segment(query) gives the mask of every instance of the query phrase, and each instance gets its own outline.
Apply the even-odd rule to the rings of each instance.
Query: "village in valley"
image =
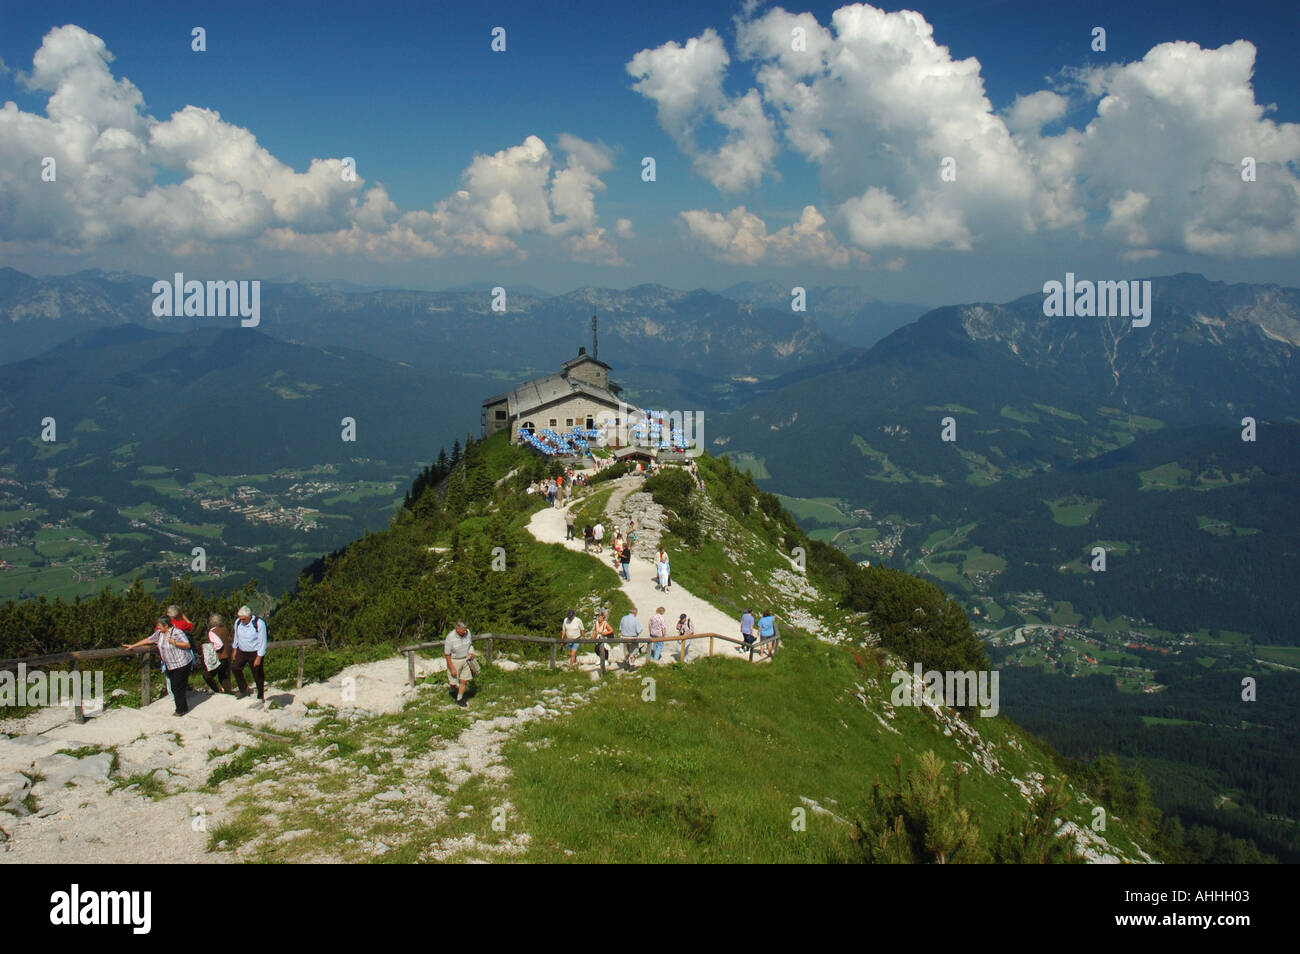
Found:
[[[115,461],[115,471],[131,467],[128,484],[135,504],[76,509],[63,505],[69,491],[58,483],[58,468],[49,468],[45,480],[25,482],[0,476],[0,598],[23,598],[42,593],[71,597],[129,585],[138,575],[148,589],[168,586],[173,578],[192,573],[196,579],[218,580],[237,571],[267,574],[280,561],[285,567],[305,563],[343,542],[356,532],[357,519],[373,509],[391,509],[400,482],[385,462],[360,458],[343,464],[279,470],[271,474],[187,475],[174,469]]]

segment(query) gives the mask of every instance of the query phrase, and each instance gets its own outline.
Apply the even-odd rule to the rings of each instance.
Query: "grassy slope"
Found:
[[[974,812],[984,844],[1025,817],[1028,806],[1013,778],[1028,782],[1033,773],[1051,773],[1048,754],[1003,719],[972,717],[986,751],[998,761],[992,774],[980,767],[961,731],[945,734],[945,724],[926,709],[889,706],[891,663],[881,664],[875,656],[800,638],[789,645],[774,665],[750,666],[719,659],[654,671],[654,700],[649,702],[643,677],[620,679],[601,688],[578,715],[551,723],[526,725],[506,746],[510,796],[532,838],[529,860],[599,862],[730,861],[763,863],[844,861],[852,858],[851,822],[865,812],[873,779],[893,780],[896,755],[904,772],[916,767],[918,756],[931,749],[949,764],[966,764],[960,798]],[[1085,828],[1092,821],[1091,804],[1074,791],[1062,816]],[[844,820],[807,809],[807,831],[795,831],[791,822],[809,798]],[[1133,844],[1113,819],[1106,837],[1115,848],[1134,858]]]

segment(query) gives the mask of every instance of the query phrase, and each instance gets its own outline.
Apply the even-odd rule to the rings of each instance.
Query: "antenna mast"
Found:
[[[591,320],[592,334],[592,358],[598,358],[597,322],[597,317],[594,313]]]

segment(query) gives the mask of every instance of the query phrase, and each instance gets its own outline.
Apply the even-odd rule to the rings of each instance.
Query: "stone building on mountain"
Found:
[[[615,421],[622,412],[620,398],[622,387],[609,379],[610,366],[587,352],[586,347],[579,347],[577,356],[563,363],[559,372],[527,381],[509,391],[489,397],[482,402],[482,430],[485,437],[508,428],[511,442],[518,442],[521,428],[534,432],[547,428],[560,433],[574,427],[590,429],[602,427],[605,420]]]

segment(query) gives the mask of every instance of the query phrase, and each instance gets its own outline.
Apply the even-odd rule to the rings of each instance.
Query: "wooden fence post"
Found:
[[[409,685],[414,686],[416,681],[415,670],[414,651],[406,651],[408,666]]]
[[[487,649],[486,654],[486,660],[488,664],[492,664],[493,654],[493,638],[490,636],[486,638]]]
[[[151,674],[152,670],[150,653],[144,653],[141,657],[141,709],[151,703]]]
[[[74,716],[75,722],[82,725],[86,721],[82,706],[78,665],[78,661],[74,658],[71,662],[71,671],[73,679],[73,691],[76,701]]]
[[[298,655],[298,662],[296,688],[301,689],[303,684],[306,647],[300,645]]]
[[[710,633],[709,638],[709,656],[711,657],[714,653],[714,634]]]
[[[557,651],[557,642],[553,638],[551,642],[549,669],[555,668]]]

